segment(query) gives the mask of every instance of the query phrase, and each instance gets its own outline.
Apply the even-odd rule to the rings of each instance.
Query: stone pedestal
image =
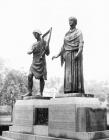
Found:
[[[4,131],[0,140],[7,138],[21,140],[68,140],[72,139],[83,140],[89,140],[102,139],[109,138],[109,132],[107,129],[107,123],[106,112],[107,114],[106,108],[102,107],[98,99],[97,98],[83,97],[63,97],[59,98],[35,98],[37,99],[29,98],[25,98],[25,100],[18,100],[15,105],[14,109],[13,126],[10,126],[9,131]]]
[[[100,107],[101,106],[100,103],[97,98],[73,97],[67,97],[65,98],[60,98],[52,99],[50,100],[49,111],[49,127],[48,132],[49,136],[57,137],[72,138],[79,138],[78,134],[79,135],[83,133],[82,132],[85,134],[87,134],[87,132],[104,131],[107,129],[107,114],[106,108]]]
[[[27,99],[23,100],[18,100],[15,105],[14,110],[13,117],[14,115],[13,120],[13,127],[12,125],[9,129],[9,131],[14,132],[26,133],[44,135],[48,135],[48,111],[49,99],[51,98],[42,98],[38,97],[40,98],[25,100]]]

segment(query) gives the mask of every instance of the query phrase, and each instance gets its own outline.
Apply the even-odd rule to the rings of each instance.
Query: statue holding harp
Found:
[[[41,31],[38,29],[34,31],[33,30],[33,34],[35,38],[37,41],[33,44],[31,48],[31,49],[26,53],[30,55],[33,54],[33,59],[32,63],[30,67],[28,78],[28,93],[24,95],[23,96],[23,97],[28,96],[32,96],[33,80],[33,75],[36,79],[40,80],[40,96],[43,96],[43,92],[45,83],[45,80],[47,80],[47,75],[46,60],[46,55],[47,57],[50,53],[49,44],[51,36],[52,28],[50,28],[46,33],[42,35]]]

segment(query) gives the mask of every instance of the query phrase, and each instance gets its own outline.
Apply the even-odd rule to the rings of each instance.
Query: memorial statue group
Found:
[[[61,64],[65,63],[64,80],[64,93],[81,93],[83,96],[85,92],[84,89],[83,68],[83,53],[82,55],[83,49],[83,44],[84,44],[82,32],[78,29],[76,27],[77,23],[77,19],[74,17],[70,17],[69,19],[69,23],[70,27],[69,31],[65,34],[64,41],[63,45],[58,54],[52,57],[52,61],[53,60],[56,58],[61,57]],[[43,36],[40,30],[37,30],[33,31],[33,34],[37,41],[37,42],[34,43],[31,48],[27,53],[29,54],[33,54],[33,59],[32,63],[30,67],[28,78],[28,93],[24,95],[23,96],[23,97],[28,96],[32,96],[33,79],[33,75],[36,79],[40,80],[40,96],[43,96],[43,92],[45,83],[45,80],[47,80],[46,58],[46,54],[48,56],[50,53],[49,44],[51,36],[52,28],[50,28]],[[46,42],[46,36],[48,36],[48,40]]]

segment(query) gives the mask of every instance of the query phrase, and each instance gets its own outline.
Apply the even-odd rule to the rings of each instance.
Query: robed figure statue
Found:
[[[64,80],[64,93],[79,93],[83,94],[85,93],[84,88],[83,70],[83,53],[82,55],[83,49],[83,44],[84,44],[82,32],[78,29],[76,27],[77,23],[77,19],[74,17],[70,17],[69,20],[70,29],[65,35],[64,39],[64,43],[62,47],[60,52],[55,56],[52,57],[52,59],[57,58],[60,56],[61,58],[61,65],[62,63],[62,66],[65,61],[65,65]]]

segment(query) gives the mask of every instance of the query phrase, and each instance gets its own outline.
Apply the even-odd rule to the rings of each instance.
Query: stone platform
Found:
[[[48,133],[48,112],[49,102],[50,98],[46,97],[45,98],[37,97],[39,98],[32,99],[18,100],[15,105],[14,109],[13,118],[13,126],[11,126],[9,127],[9,131],[14,132],[28,133],[33,134],[40,134],[40,131],[42,135],[47,135]]]
[[[10,126],[9,131],[4,131],[0,140],[2,140],[2,138],[7,138],[21,140],[66,140],[70,139],[75,140],[89,140],[102,139],[109,138],[109,132],[107,129],[107,120],[106,115],[107,117],[107,112],[105,107],[102,107],[100,102],[97,98],[83,97],[65,97],[63,98],[45,98],[47,99],[42,98],[28,99],[22,100],[18,100],[15,105],[13,114],[13,126]]]
[[[109,140],[109,131],[107,130],[108,131],[104,131],[88,132],[72,132],[74,138],[70,139],[64,138],[66,137],[62,138],[63,137],[59,138],[47,136],[36,135],[30,134],[21,133],[6,131],[4,131],[2,137],[1,135],[0,140],[6,140],[4,139],[9,140]]]
[[[65,98],[60,98],[52,99],[50,100],[49,111],[49,121],[48,134],[49,136],[58,137],[74,138],[79,137],[77,136],[81,134],[84,135],[84,133],[87,138],[88,133],[93,132],[90,134],[92,134],[97,131],[105,131],[107,128],[107,118],[106,120],[107,115],[106,112],[107,114],[106,108],[102,107],[101,106],[99,101],[97,98],[75,97],[69,97]],[[80,133],[81,132],[83,133]]]

